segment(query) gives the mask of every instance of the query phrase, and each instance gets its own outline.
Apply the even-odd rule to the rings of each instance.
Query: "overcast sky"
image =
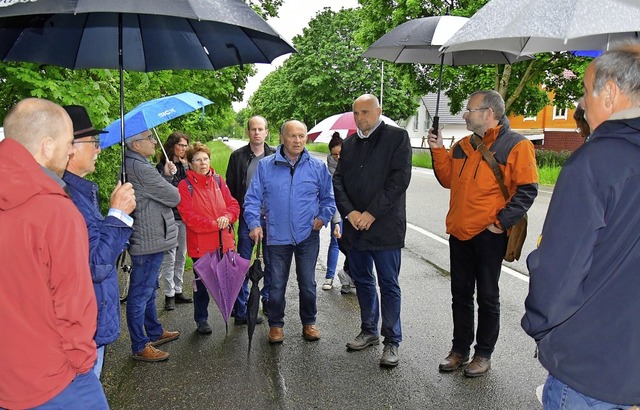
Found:
[[[338,11],[342,8],[354,8],[359,6],[357,0],[285,0],[279,9],[278,13],[279,17],[267,20],[270,25],[283,37],[291,43],[294,36],[302,34],[303,28],[307,27],[309,21],[320,11],[326,7],[330,7],[333,11]],[[267,75],[284,62],[289,55],[285,55],[274,60],[273,64],[256,64],[257,74],[249,79],[244,94],[244,100],[238,103],[234,103],[233,106],[236,111],[245,107],[249,98],[259,86],[261,82]]]

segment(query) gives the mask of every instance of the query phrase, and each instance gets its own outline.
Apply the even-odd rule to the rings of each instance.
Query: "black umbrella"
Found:
[[[470,19],[463,17],[445,15],[421,18],[408,21],[396,27],[381,37],[368,48],[362,56],[367,57],[373,57],[397,63],[410,63],[439,64],[439,78],[435,116],[433,120],[433,127],[437,133],[439,118],[438,114],[440,99],[440,94],[442,83],[443,65],[457,66],[475,64],[510,64],[514,62],[531,59],[530,56],[519,57],[518,55],[498,51],[482,50],[477,50],[458,52],[440,52],[442,45]]]
[[[259,240],[257,245],[256,258],[247,273],[247,275],[252,284],[249,297],[247,303],[247,319],[248,341],[248,353],[250,353],[252,339],[255,328],[259,310],[260,296],[259,281],[263,278],[264,274],[262,265],[261,244],[261,240]]]
[[[123,70],[150,71],[180,69],[218,69],[229,66],[256,63],[269,63],[278,56],[296,51],[257,14],[241,0],[72,0],[50,1],[14,1],[0,7],[0,60],[5,61],[18,61],[57,65],[68,68],[101,68],[120,69],[120,118],[124,119],[124,105]],[[124,120],[121,124],[121,145],[124,154]]]

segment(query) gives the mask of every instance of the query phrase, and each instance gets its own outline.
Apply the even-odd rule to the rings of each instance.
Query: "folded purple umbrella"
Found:
[[[200,277],[203,283],[219,308],[226,325],[227,324],[232,310],[241,288],[250,265],[250,261],[242,257],[231,249],[223,254],[222,247],[222,231],[220,231],[220,248],[203,256],[194,263],[194,268]]]

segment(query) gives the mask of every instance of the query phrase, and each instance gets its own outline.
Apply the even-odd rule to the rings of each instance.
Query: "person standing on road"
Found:
[[[253,116],[248,120],[246,132],[250,142],[245,146],[234,151],[230,156],[226,173],[226,182],[232,195],[240,205],[240,214],[238,226],[238,252],[242,258],[251,260],[254,243],[249,236],[249,230],[243,216],[242,209],[246,192],[260,160],[266,156],[272,155],[275,151],[265,142],[268,135],[268,124],[265,118],[258,116]],[[248,277],[244,283],[234,307],[234,323],[239,325],[246,324],[247,304],[249,294]],[[262,238],[262,243],[265,265],[263,287],[261,291],[263,310],[265,310],[266,303],[269,298],[270,273],[268,269],[269,263],[269,257],[266,251],[266,238]],[[266,230],[264,214],[261,218],[261,227]],[[263,317],[257,317],[257,323],[262,323]]]
[[[339,254],[342,251],[345,255],[345,260],[342,268],[338,274],[341,285],[341,293],[346,294],[350,293],[353,282],[349,274],[347,251],[342,245],[341,237],[343,229],[343,224],[339,213],[337,209],[331,221],[330,242],[327,255],[327,271],[325,277],[325,281],[322,287],[323,290],[331,290],[333,287],[333,283],[336,271]],[[343,140],[338,132],[334,132],[331,139],[328,144],[329,152],[327,156],[327,166],[331,175],[335,173],[341,152]]]
[[[165,298],[165,310],[175,310],[175,303],[182,304],[192,303],[194,301],[184,294],[184,279],[183,281],[187,250],[186,237],[186,229],[177,208],[173,208],[173,212],[176,226],[178,230],[178,247],[165,251],[160,269],[160,276],[162,280]],[[186,178],[186,173],[188,166],[185,154],[189,144],[189,136],[183,132],[175,131],[169,135],[164,145],[164,151],[171,156],[171,160],[176,168],[176,172],[170,179],[171,184],[177,187],[180,181]],[[156,168],[161,175],[164,175],[164,170],[167,160],[162,154],[156,166]]]
[[[186,156],[190,168],[187,172],[187,176],[178,186],[181,199],[178,209],[187,228],[187,242],[188,254],[195,262],[201,257],[220,248],[220,238],[222,238],[223,252],[235,249],[235,243],[233,231],[229,227],[237,220],[240,213],[240,208],[238,203],[233,197],[224,181],[210,165],[210,149],[205,145],[196,141],[188,150]],[[206,287],[194,269],[196,289],[194,293],[194,317],[197,327],[197,332],[201,334],[212,334],[212,329],[208,322],[208,308],[210,297]]]
[[[525,302],[526,311],[521,323],[525,331],[536,341],[538,358],[549,374],[543,390],[544,409],[579,409],[588,408],[625,409],[640,405],[640,369],[636,364],[640,331],[638,326],[637,291],[640,287],[640,214],[637,209],[640,199],[640,50],[640,42],[613,47],[590,63],[584,75],[585,103],[586,116],[592,131],[589,142],[576,150],[563,167],[556,184],[543,227],[538,249],[532,252],[527,259],[530,274],[529,293]]]
[[[399,361],[398,348],[402,340],[402,334],[400,314],[401,308],[401,292],[399,281],[401,254],[406,232],[406,192],[411,178],[412,152],[409,137],[406,130],[385,124],[380,118],[382,112],[378,99],[369,93],[356,98],[353,104],[353,111],[357,127],[357,135],[347,138],[343,143],[339,162],[333,177],[337,208],[345,221],[342,239],[347,250],[351,277],[354,281],[361,313],[361,330],[354,340],[346,343],[349,350],[360,350],[379,343],[378,322],[382,312],[381,334],[384,338],[384,349],[379,365],[386,367],[396,367]],[[373,268],[374,263],[381,296],[378,296]]]
[[[129,216],[136,207],[134,191],[130,183],[118,183],[111,195],[108,215],[103,217],[99,208],[98,184],[83,178],[94,171],[97,158],[101,151],[98,135],[107,131],[95,130],[85,107],[77,105],[63,106],[72,120],[74,132],[73,150],[63,176],[70,197],[84,218],[89,237],[89,265],[98,306],[98,317],[97,329],[94,339],[96,343],[98,356],[94,368],[96,375],[100,378],[106,345],[113,343],[120,335],[120,305],[116,259],[125,247],[132,232],[133,219]]]
[[[156,140],[149,129],[126,139],[125,165],[128,175],[136,193],[136,208],[133,214],[134,222],[129,251],[132,262],[132,267],[126,311],[128,329],[131,337],[133,356],[134,360],[153,362],[167,360],[170,354],[156,348],[178,338],[180,334],[178,331],[165,331],[158,320],[155,302],[156,290],[159,286],[159,272],[164,252],[176,247],[178,234],[171,208],[176,207],[180,201],[179,190],[166,180],[176,173],[176,166],[170,161],[165,164],[164,179],[147,159],[155,153]]]
[[[4,178],[0,187],[0,264],[0,327],[3,331],[0,352],[0,408],[22,409],[40,406],[61,409],[109,409],[102,385],[92,370],[97,358],[94,336],[98,311],[89,268],[89,243],[87,229],[81,214],[64,191],[65,183],[61,178],[67,165],[74,138],[72,121],[64,109],[48,100],[29,98],[18,102],[8,113],[3,123],[5,139],[0,142],[0,174]]]
[[[454,145],[448,153],[444,147],[440,129],[436,137],[431,128],[429,139],[435,175],[442,186],[451,190],[450,197],[450,207],[446,220],[446,227],[449,234],[453,322],[454,326],[452,346],[449,354],[439,366],[440,372],[451,372],[466,364],[469,359],[470,348],[474,340],[474,292],[477,288],[478,320],[474,358],[465,368],[464,375],[468,377],[484,376],[491,366],[491,357],[498,337],[500,321],[499,280],[501,265],[507,247],[507,230],[521,219],[530,207],[537,195],[538,177],[534,148],[531,142],[521,135],[511,130],[505,112],[504,100],[496,91],[480,91],[471,95],[463,115],[468,130],[473,132],[473,136],[467,136]],[[505,200],[495,175],[476,145],[477,138],[492,152],[504,176],[504,182],[510,194],[509,202]]]
[[[275,154],[260,160],[244,200],[244,219],[250,231],[250,238],[256,243],[264,237],[261,221],[263,209],[266,217],[266,229],[271,279],[267,309],[270,328],[268,339],[270,343],[281,343],[284,339],[284,325],[285,295],[292,259],[295,254],[297,279],[299,290],[299,314],[303,326],[302,335],[308,342],[320,340],[320,333],[316,325],[317,310],[315,268],[319,251],[319,230],[330,222],[335,209],[331,177],[325,164],[310,155],[305,146],[307,139],[307,126],[301,122],[293,120],[283,123],[280,134],[281,145],[277,147]]]

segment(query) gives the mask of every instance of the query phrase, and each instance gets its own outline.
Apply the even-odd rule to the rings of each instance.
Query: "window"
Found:
[[[554,120],[559,119],[567,119],[567,108],[560,108],[556,106],[554,106],[553,117]]]
[[[413,131],[417,132],[419,128],[419,116],[420,112],[418,111],[414,117],[413,126]]]
[[[430,129],[432,125],[432,118],[430,114],[429,114],[427,110],[425,110],[424,129],[425,132],[428,132]]]
[[[535,114],[531,115],[531,114],[526,113],[525,112],[523,121],[536,121],[537,119],[537,114]]]

